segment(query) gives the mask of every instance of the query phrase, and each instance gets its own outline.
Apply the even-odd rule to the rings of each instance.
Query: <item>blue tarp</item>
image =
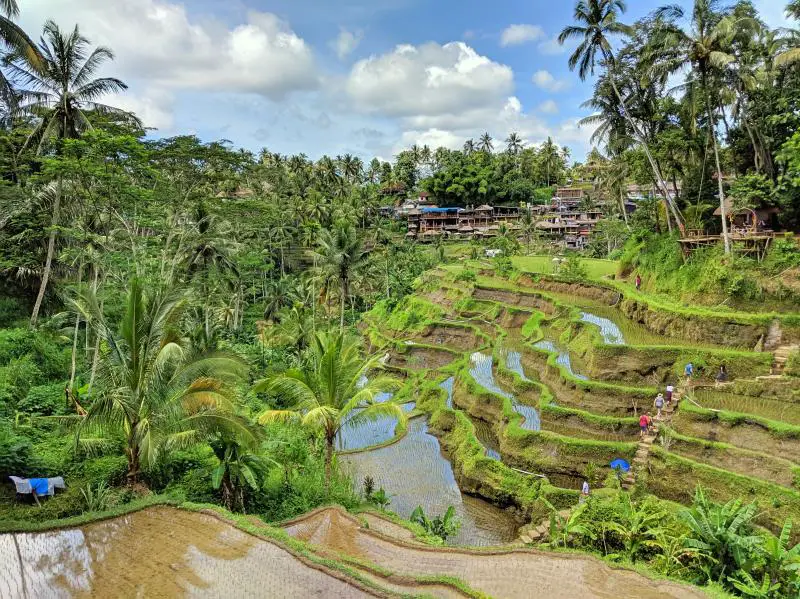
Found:
[[[628,472],[630,470],[630,466],[628,462],[623,459],[618,459],[613,460],[610,464],[611,468],[615,470],[618,469],[624,472]]]
[[[420,209],[424,213],[437,213],[456,212],[460,209],[456,208],[458,207],[442,208],[425,207]]]
[[[33,492],[40,496],[48,495],[49,491],[48,478],[30,478],[29,481]]]

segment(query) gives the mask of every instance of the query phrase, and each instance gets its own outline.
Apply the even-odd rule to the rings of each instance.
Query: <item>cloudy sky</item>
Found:
[[[573,0],[217,0],[21,0],[22,26],[34,36],[48,17],[67,28],[77,23],[93,43],[111,46],[118,58],[106,72],[124,79],[131,88],[115,104],[135,111],[159,137],[193,132],[205,140],[226,139],[254,151],[264,147],[283,153],[304,152],[313,158],[350,152],[366,158],[376,155],[386,159],[413,143],[455,147],[487,130],[500,141],[515,130],[529,143],[538,143],[549,135],[580,159],[585,154],[591,132],[576,125],[585,112],[579,106],[591,94],[591,82],[582,82],[566,67],[567,51],[555,42],[555,35],[570,22]],[[774,25],[783,24],[782,0],[755,0],[767,20]],[[657,0],[630,0],[626,19],[633,21],[664,2]]]

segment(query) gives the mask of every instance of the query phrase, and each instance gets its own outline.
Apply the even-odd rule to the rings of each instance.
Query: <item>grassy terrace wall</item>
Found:
[[[695,487],[699,485],[703,486],[713,500],[724,502],[733,499],[740,499],[746,502],[757,500],[759,507],[758,523],[777,533],[787,518],[797,521],[800,516],[800,494],[795,490],[782,487],[763,480],[735,473],[670,453],[655,445],[652,450],[648,466],[649,472],[642,484],[644,489],[662,498],[685,504],[691,503]]]
[[[673,427],[681,434],[700,439],[728,444],[748,450],[767,453],[789,459],[795,462],[800,462],[800,427],[794,426],[757,417],[752,415],[727,412],[720,412],[699,408],[684,399],[672,423]]]
[[[636,452],[636,443],[612,442],[567,437],[545,431],[533,432],[521,428],[522,417],[514,411],[511,401],[485,389],[473,380],[466,371],[461,371],[454,389],[454,404],[473,417],[492,422],[502,422],[498,435],[501,456],[506,464],[536,473],[582,474],[590,463],[597,465],[607,464],[616,457],[631,459]]]

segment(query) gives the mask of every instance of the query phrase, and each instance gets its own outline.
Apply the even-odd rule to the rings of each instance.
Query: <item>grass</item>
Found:
[[[515,256],[511,259],[514,267],[525,273],[540,274],[556,274],[553,260],[554,256],[541,255],[535,256]],[[591,280],[599,280],[609,276],[614,275],[618,272],[619,262],[611,260],[607,260],[590,258],[580,258],[580,262]]]

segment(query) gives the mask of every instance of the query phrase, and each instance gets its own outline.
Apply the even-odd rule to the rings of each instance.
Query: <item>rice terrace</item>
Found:
[[[0,439],[0,599],[96,597],[409,597],[543,599],[799,599],[800,576],[800,0],[682,0],[671,6],[655,0],[576,0],[554,4],[395,0],[243,0],[236,2],[9,0],[0,3]]]

